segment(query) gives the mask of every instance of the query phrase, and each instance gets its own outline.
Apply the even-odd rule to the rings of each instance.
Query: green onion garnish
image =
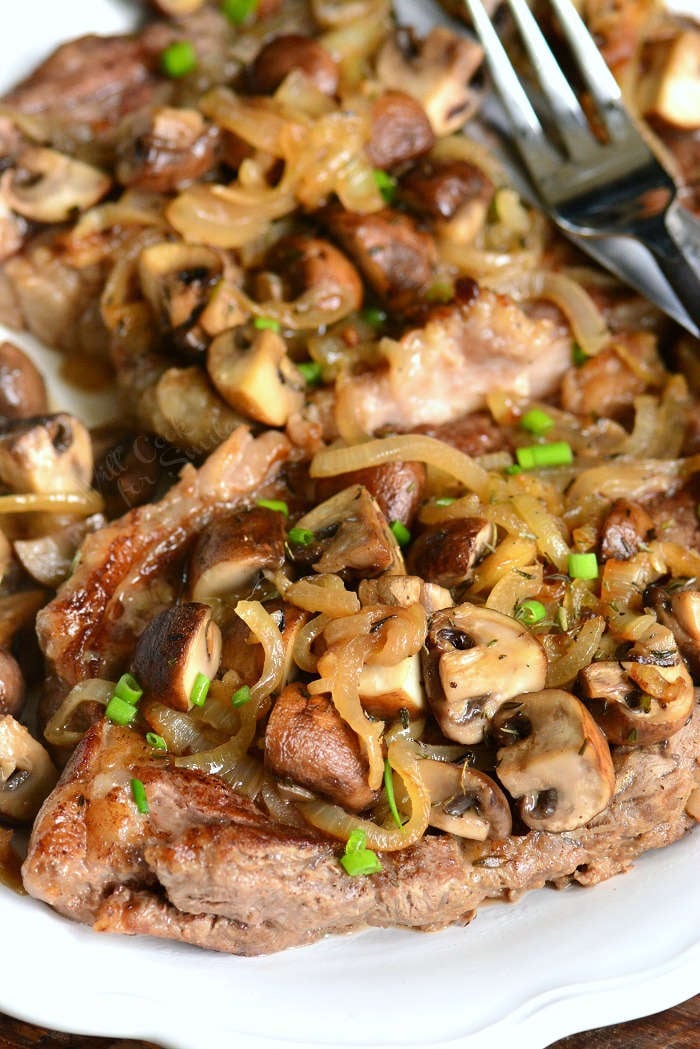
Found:
[[[377,328],[381,327],[387,320],[387,313],[383,310],[377,307],[367,307],[360,312],[360,318],[366,323],[372,327]]]
[[[574,579],[589,580],[596,579],[599,574],[599,568],[596,555],[595,553],[573,553],[568,556],[568,575]]]
[[[514,615],[515,618],[526,625],[534,625],[542,621],[546,615],[546,610],[544,606],[540,601],[533,599],[529,599],[522,602],[516,607]]]
[[[511,464],[504,468],[504,473],[510,476],[514,476],[522,473],[522,466],[515,464]]]
[[[572,362],[576,367],[580,367],[589,359],[588,356],[577,342],[572,343]]]
[[[275,319],[267,317],[256,317],[253,322],[254,327],[258,330],[269,330],[275,332],[280,332],[280,323]]]
[[[520,420],[520,426],[525,430],[537,436],[541,436],[548,432],[554,424],[554,420],[544,411],[537,408],[533,408],[524,413]]]
[[[520,467],[526,470],[572,464],[573,460],[573,452],[568,442],[561,441],[523,447],[516,449],[516,456]]]
[[[297,368],[304,378],[307,385],[313,386],[319,384],[322,379],[322,369],[320,364],[315,361],[307,361],[297,364]]]
[[[352,831],[347,841],[344,854],[340,858],[340,862],[347,874],[351,876],[369,875],[382,870],[381,864],[375,852],[366,848],[366,833],[359,828]]]
[[[435,500],[435,505],[441,507],[445,507],[451,505],[455,502],[455,497],[441,497]]]
[[[137,715],[137,709],[133,704],[115,695],[109,701],[105,710],[105,716],[114,723],[123,726],[128,726],[134,721]]]
[[[145,739],[149,746],[156,750],[163,751],[167,751],[167,744],[163,737],[153,732],[147,732]]]
[[[378,168],[373,170],[373,177],[383,199],[388,204],[392,203],[396,196],[397,180],[387,172]]]
[[[188,40],[181,40],[173,43],[164,49],[160,57],[160,63],[163,73],[169,77],[175,79],[183,77],[194,71],[197,66],[197,55],[193,46]]]
[[[395,823],[400,829],[402,826],[402,821],[396,804],[392,771],[388,758],[384,766],[384,785],[390,810]]]
[[[454,297],[454,287],[449,281],[435,281],[428,289],[425,296],[427,302],[432,303],[449,303]]]
[[[136,679],[130,673],[125,673],[118,681],[115,688],[114,695],[124,700],[132,705],[137,705],[143,694],[143,690]]]
[[[397,520],[393,520],[390,525],[391,530],[395,537],[400,547],[406,547],[410,542],[412,537],[408,528],[401,522]]]
[[[150,810],[146,794],[144,785],[140,779],[132,778],[130,782],[133,796],[137,809],[142,814],[148,814]]]
[[[288,533],[288,538],[289,542],[303,546],[307,546],[314,542],[315,538],[315,534],[312,530],[296,527],[292,527]]]
[[[263,508],[282,513],[285,517],[289,517],[289,511],[287,503],[281,500],[265,499],[257,499],[257,505]]]
[[[221,10],[230,21],[237,25],[244,23],[256,10],[258,5],[258,0],[223,0],[221,6]]]
[[[211,682],[207,676],[200,672],[195,677],[190,696],[190,701],[193,706],[202,707],[205,703]]]
[[[249,685],[243,685],[233,693],[231,702],[234,707],[241,707],[250,701],[251,697],[251,691]]]

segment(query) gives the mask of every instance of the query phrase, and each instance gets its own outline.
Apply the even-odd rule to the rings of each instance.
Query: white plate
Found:
[[[176,1049],[202,1049],[235,1045],[237,1049],[302,1049],[393,1047],[497,1049],[517,1042],[518,1049],[541,1049],[564,1035],[660,1010],[700,992],[700,898],[696,877],[700,864],[700,834],[692,835],[669,849],[642,857],[632,872],[595,888],[532,892],[519,904],[484,907],[470,927],[431,934],[375,930],[264,958],[246,959],[217,955],[159,941],[102,936],[59,917],[43,905],[0,888],[0,924],[6,957],[0,982],[0,1009],[42,1025],[87,1034],[145,1038]],[[107,32],[128,26],[129,8],[116,0],[31,0],[3,20],[1,88],[70,33],[92,30]],[[92,418],[104,415],[109,398],[80,398],[58,382],[55,356],[12,336],[37,354],[48,372],[55,406],[70,407]]]

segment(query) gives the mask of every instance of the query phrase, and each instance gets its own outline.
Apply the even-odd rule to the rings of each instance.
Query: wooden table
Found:
[[[686,1003],[651,1017],[567,1037],[553,1045],[550,1049],[697,1049],[700,1045],[700,994]],[[58,1033],[23,1023],[0,1014],[0,1049],[147,1049],[146,1043],[102,1038],[90,1038]]]

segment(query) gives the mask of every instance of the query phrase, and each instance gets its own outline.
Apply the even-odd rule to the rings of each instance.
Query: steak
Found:
[[[91,923],[98,931],[153,935],[241,955],[267,953],[368,926],[432,929],[470,921],[478,905],[488,899],[513,900],[529,889],[572,882],[589,885],[626,870],[639,853],[680,839],[694,822],[683,810],[693,787],[700,744],[700,709],[668,743],[615,751],[616,789],[609,807],[582,828],[566,833],[531,832],[496,841],[472,842],[446,835],[429,835],[405,851],[380,855],[383,871],[370,877],[349,877],[339,864],[340,844],[315,832],[281,825],[214,776],[174,766],[168,756],[155,756],[137,733],[102,720],[87,732],[35,822],[22,875],[27,891],[69,917]],[[143,781],[150,810],[145,816],[138,812],[129,786],[132,776]]]

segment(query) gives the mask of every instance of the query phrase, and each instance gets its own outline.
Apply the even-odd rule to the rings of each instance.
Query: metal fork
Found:
[[[525,0],[508,0],[561,143],[550,141],[500,41],[481,0],[463,0],[484,49],[491,76],[512,124],[512,136],[545,208],[564,231],[585,237],[624,236],[638,239],[650,251],[695,326],[700,328],[700,223],[676,202],[677,188],[672,178],[648,147],[623,104],[620,90],[586,27],[569,0],[549,0],[608,134],[605,144],[594,137],[582,107],[558,63]]]

